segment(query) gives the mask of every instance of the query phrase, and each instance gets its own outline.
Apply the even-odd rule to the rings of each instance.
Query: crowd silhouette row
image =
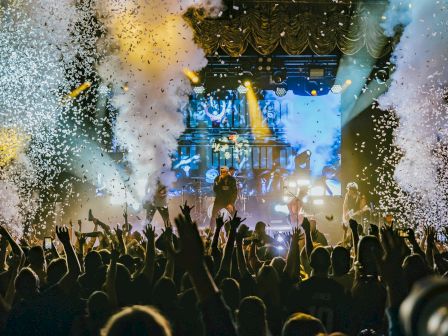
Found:
[[[421,335],[419,329],[434,330],[434,335],[448,335],[448,312],[438,311],[439,323],[428,323],[432,314],[417,314],[413,310],[417,305],[412,289],[440,285],[436,298],[446,293],[446,284],[442,277],[448,273],[445,245],[432,228],[427,228],[417,238],[412,229],[399,230],[391,226],[370,226],[369,234],[360,234],[357,221],[349,220],[351,238],[335,246],[329,246],[312,219],[305,218],[300,226],[276,240],[265,232],[265,224],[260,221],[252,232],[237,213],[227,222],[218,216],[213,232],[201,231],[190,217],[191,207],[184,203],[173,227],[168,223],[159,235],[149,223],[142,233],[132,230],[126,219],[124,226],[112,229],[89,213],[89,219],[94,223],[94,230],[88,233],[68,227],[55,227],[56,240],[48,248],[42,244],[32,245],[26,238],[14,239],[4,225],[0,226],[0,335],[161,335],[238,335],[243,336],[346,335]]]

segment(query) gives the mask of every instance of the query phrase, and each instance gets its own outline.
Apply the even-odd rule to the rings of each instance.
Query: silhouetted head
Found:
[[[238,282],[234,279],[230,278],[226,278],[222,280],[220,287],[221,292],[224,300],[228,307],[234,312],[237,308],[239,304],[240,300],[240,288]]]
[[[124,336],[122,335],[131,336],[171,336],[171,329],[169,323],[164,316],[151,307],[134,305],[130,307],[125,308],[111,317],[102,331],[102,336]]]
[[[67,265],[65,259],[61,258],[57,258],[57,259],[52,260],[49,264],[47,268],[47,285],[50,286],[55,284],[62,279],[62,277],[66,274],[68,270]]]
[[[417,254],[412,254],[414,255],[407,256],[403,262],[402,266],[407,286],[408,286],[409,291],[415,283],[429,275],[431,275],[425,261],[423,260],[421,256]]]
[[[172,279],[165,277],[161,277],[155,284],[153,290],[153,297],[152,297],[154,305],[161,308],[168,306],[174,306],[177,302],[177,296],[176,287]]]
[[[271,260],[270,265],[276,270],[278,274],[282,274],[285,266],[286,264],[286,260],[282,257],[275,257]]]
[[[374,275],[378,274],[377,265],[377,259],[382,257],[383,250],[379,241],[375,236],[365,236],[360,239],[358,250],[358,260],[360,264],[362,271],[362,275]]]
[[[298,335],[303,336],[307,336],[326,335],[326,331],[323,325],[320,320],[310,315],[302,313],[295,313],[286,321],[283,327],[282,336],[296,336]]]
[[[87,310],[89,317],[95,320],[108,318],[112,312],[112,307],[108,296],[105,292],[99,291],[94,291],[89,297],[87,303]]]
[[[330,257],[329,253],[325,248],[321,247],[316,247],[312,252],[310,258],[310,265],[315,275],[324,275],[324,276],[328,275],[328,270],[330,266]]]
[[[110,253],[107,249],[103,249],[99,251],[99,253],[101,256],[102,261],[104,265],[109,265],[110,261]]]
[[[44,249],[40,246],[34,246],[30,248],[28,255],[28,259],[30,264],[32,268],[40,268],[44,266],[45,262]]]
[[[237,322],[238,334],[240,336],[265,336],[267,333],[266,308],[265,305],[261,299],[255,296],[250,296],[242,299],[239,305],[236,317]]]
[[[39,279],[35,272],[30,268],[23,268],[16,277],[15,282],[15,289],[17,297],[24,299],[28,299],[34,297],[38,293],[39,283]]]
[[[95,251],[91,251],[86,254],[84,262],[85,272],[89,274],[97,272],[103,265],[103,263],[102,258],[99,252]]]
[[[336,246],[333,251],[331,255],[331,262],[333,271],[333,275],[338,276],[343,275],[349,272],[351,263],[350,254],[349,250],[341,246]]]

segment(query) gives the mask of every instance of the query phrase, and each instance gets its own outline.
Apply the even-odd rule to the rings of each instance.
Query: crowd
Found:
[[[276,245],[278,240],[268,236],[261,221],[252,232],[237,213],[226,224],[221,216],[217,218],[214,232],[202,232],[190,218],[191,207],[184,203],[173,227],[168,223],[158,237],[153,226],[148,225],[142,233],[134,232],[129,224],[112,229],[90,214],[95,228],[93,232],[81,232],[65,227],[55,227],[56,240],[46,249],[41,245],[32,245],[24,239],[14,241],[5,226],[0,226],[0,335],[155,335],[229,335],[252,336],[284,335],[448,335],[447,283],[442,279],[448,270],[447,255],[433,228],[427,228],[423,236],[417,238],[412,229],[398,230],[391,226],[378,227],[372,224],[367,235],[363,235],[354,219],[350,221],[351,239],[333,247],[326,245],[313,220],[304,219],[302,224],[283,236],[284,248]]]

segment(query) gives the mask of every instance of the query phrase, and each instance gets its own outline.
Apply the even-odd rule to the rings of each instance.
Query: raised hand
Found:
[[[191,221],[191,210],[195,207],[193,206],[189,206],[187,201],[186,200],[183,206],[181,204],[180,208],[183,215],[186,219]]]
[[[60,226],[56,226],[56,234],[58,238],[62,244],[70,244],[70,240],[68,228],[66,227]]]
[[[235,211],[235,213],[233,217],[230,222],[231,227],[233,230],[237,230],[240,224],[246,220],[246,218],[242,219],[240,219],[242,218],[237,216],[238,212],[239,211]]]
[[[298,226],[294,228],[293,227],[291,239],[291,244],[292,244],[296,243],[297,244],[303,235],[303,234]]]
[[[358,224],[355,219],[350,219],[349,221],[349,225],[351,230],[356,233],[358,232]]]
[[[80,233],[78,236],[78,241],[80,245],[84,245],[86,242],[86,238],[87,238],[85,234],[84,233]]]
[[[219,230],[224,226],[224,215],[221,213],[220,212],[216,218],[216,229]]]
[[[309,221],[307,217],[304,217],[302,224],[302,226],[305,231],[306,232],[310,232],[311,228],[310,222]]]
[[[408,236],[407,238],[411,243],[416,242],[415,233],[413,229],[412,228],[408,228],[407,227],[406,232]]]
[[[425,230],[426,235],[427,239],[427,245],[432,246],[434,245],[435,241],[435,237],[436,233],[435,228],[431,227],[427,227]]]
[[[184,216],[180,215],[175,219],[175,223],[178,230],[180,243],[181,247],[177,254],[178,258],[179,258],[181,263],[190,271],[203,262],[204,250],[204,246],[197,227],[196,223],[193,223]]]
[[[121,239],[123,236],[123,230],[119,228],[118,224],[116,228],[115,227],[115,232],[117,236],[117,237]]]
[[[143,232],[148,242],[152,241],[153,243],[155,239],[155,227],[150,224],[149,224],[144,228]]]

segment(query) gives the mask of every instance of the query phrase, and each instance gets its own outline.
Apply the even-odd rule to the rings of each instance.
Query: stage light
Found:
[[[322,205],[324,204],[324,200],[322,199],[315,199],[314,201],[313,199],[313,204],[316,205]]]
[[[286,80],[287,74],[286,70],[284,69],[280,69],[282,70],[275,71],[273,75],[272,74],[272,79],[274,83],[278,84],[282,83]]]
[[[311,181],[308,179],[298,179],[297,181],[297,185],[300,186],[306,186],[310,185]]]
[[[346,85],[348,86],[352,84],[352,80],[348,79],[345,81],[345,85]]]
[[[189,69],[188,68],[184,68],[183,71],[184,73],[189,79],[193,84],[198,84],[200,80],[197,74]]]
[[[283,251],[284,249],[284,247],[282,246],[276,246],[276,249],[280,251]]]
[[[237,90],[239,94],[243,94],[247,93],[247,88],[243,85],[239,85],[237,89]]]
[[[322,186],[315,186],[311,188],[309,192],[309,195],[314,196],[323,196],[325,193],[325,188]]]
[[[245,80],[247,81],[244,81],[244,86],[247,88],[251,87],[251,82],[249,80]]]
[[[125,92],[128,92],[129,90],[128,83],[124,83],[123,88],[122,86],[122,90]]]
[[[289,188],[293,188],[297,187],[297,185],[294,181],[290,181],[289,183],[288,181],[288,186]]]
[[[336,84],[332,86],[331,91],[333,94],[337,94],[341,93],[343,89],[341,85],[337,84]]]
[[[205,87],[203,86],[195,86],[193,89],[193,91],[197,94],[203,94],[205,91]]]
[[[91,83],[89,82],[85,82],[82,84],[67,95],[67,97],[71,98],[75,98],[81,94],[84,91],[91,87]]]
[[[281,213],[287,215],[289,214],[289,210],[287,206],[287,205],[276,204],[274,207],[274,210],[279,213]]]
[[[312,96],[317,96],[317,91],[316,90],[312,90],[311,93]]]
[[[265,138],[271,135],[271,132],[269,128],[266,124],[263,124],[263,117],[262,112],[260,108],[258,95],[262,99],[264,98],[261,92],[256,93],[250,81],[246,80],[244,83],[245,87],[247,88],[246,97],[248,105],[250,125],[252,134],[255,138]]]
[[[284,239],[282,235],[280,234],[278,234],[276,238],[276,241],[280,243],[284,242]]]
[[[277,87],[275,91],[275,93],[278,97],[282,97],[286,95],[287,93],[287,89],[283,87]]]

